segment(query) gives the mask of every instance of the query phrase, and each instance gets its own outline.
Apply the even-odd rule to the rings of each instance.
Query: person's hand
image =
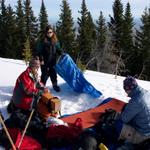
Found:
[[[44,60],[43,60],[39,63],[42,65],[44,65]]]
[[[43,92],[46,93],[50,92],[49,91],[49,89],[48,88],[44,88]]]
[[[33,72],[35,73],[33,74],[36,80],[39,81],[39,77],[37,72]]]
[[[35,109],[36,109],[39,101],[43,92],[40,90],[37,95],[34,95],[32,108]]]
[[[38,102],[36,101],[38,100],[34,99],[32,107],[32,109],[36,109],[37,107]]]

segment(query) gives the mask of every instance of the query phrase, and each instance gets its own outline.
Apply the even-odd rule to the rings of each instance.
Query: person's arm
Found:
[[[19,82],[20,85],[23,90],[27,95],[32,96],[37,95],[41,95],[43,92],[43,90],[39,90],[41,89],[31,87],[32,82],[31,79],[27,78],[26,76],[22,76],[22,77]]]
[[[59,42],[57,42],[55,46],[56,46],[56,49],[57,53],[61,55],[62,53],[63,55],[63,51],[61,47]]]
[[[44,48],[42,41],[43,40],[38,39],[36,42],[36,47],[35,45],[36,49],[36,56],[38,56],[40,60],[41,63],[43,60],[42,52],[43,50],[43,46]]]
[[[122,113],[121,112],[121,116],[120,116],[122,121],[125,123],[127,123],[131,121],[140,110],[138,103],[135,99],[131,99],[127,105],[125,107]]]

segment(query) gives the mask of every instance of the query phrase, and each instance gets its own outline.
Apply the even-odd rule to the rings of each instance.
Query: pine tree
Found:
[[[16,32],[16,23],[15,25],[16,19],[15,14],[13,10],[10,5],[7,7],[7,25],[6,23],[7,31],[7,36],[5,40],[6,40],[6,50],[5,48],[6,57],[12,58],[16,58],[17,41]]]
[[[69,5],[67,0],[62,0],[61,10],[61,14],[59,15],[60,17],[59,21],[57,22],[57,26],[56,30],[57,32],[58,38],[61,44],[63,49],[68,53],[75,59],[77,55],[76,47],[75,34],[74,24],[72,16],[72,13]]]
[[[39,24],[40,24],[39,28],[40,32],[44,30],[45,30],[45,29],[48,24],[48,17],[47,12],[45,7],[44,0],[42,0],[40,11],[39,18]]]
[[[129,2],[128,2],[126,6],[124,17],[123,29],[122,42],[122,49],[123,53],[122,54],[122,58],[124,62],[125,66],[125,70],[132,73],[132,69],[135,64],[134,63],[135,58],[135,54],[133,42],[133,26],[134,28],[133,18],[131,12],[131,10]]]
[[[92,28],[90,28],[92,23],[92,19],[90,19],[90,14],[87,9],[85,2],[85,0],[83,0],[81,6],[81,11],[79,13],[81,14],[81,18],[78,18],[78,25],[79,25],[77,38],[78,44],[79,54],[78,54],[80,58],[82,63],[85,64],[89,61],[91,52],[92,50],[92,45],[93,47],[92,43],[93,39],[92,40],[91,33],[95,30]]]
[[[24,47],[22,55],[23,55],[23,60],[25,61],[26,65],[27,65],[32,56],[32,50],[31,50],[29,38],[27,37],[25,44],[24,42]]]
[[[100,15],[97,21],[95,22],[97,23],[96,32],[97,34],[96,35],[97,37],[95,50],[93,52],[92,57],[95,58],[96,62],[96,70],[99,71],[100,71],[101,65],[102,64],[105,53],[105,47],[107,35],[107,27],[105,22],[106,22],[104,17],[102,11],[100,11]]]
[[[25,28],[26,30],[25,25],[25,18],[23,10],[22,0],[18,0],[16,8],[16,19],[17,33],[16,32],[17,39],[17,43],[18,41],[17,46],[17,58],[20,59],[22,58],[22,50],[24,45],[23,44],[25,41],[26,37]]]
[[[96,27],[93,21],[93,19],[90,12],[88,12],[88,25],[87,23],[88,30],[87,28],[89,39],[89,44],[91,44],[91,45],[90,48],[91,46],[91,51],[95,48],[96,42]]]
[[[120,71],[121,73],[123,69],[124,71],[124,64],[122,58],[123,48],[122,50],[123,42],[123,25],[124,21],[123,14],[123,6],[121,2],[121,0],[115,0],[113,4],[113,16],[114,17],[110,16],[110,22],[108,23],[110,32],[111,32],[111,36],[113,47],[112,46],[112,51],[115,57],[116,54],[116,60],[120,60],[113,63],[116,63],[116,69],[115,74],[120,74]]]
[[[7,12],[5,4],[5,0],[1,0],[3,1],[0,1],[0,11],[1,9],[0,18],[0,57],[5,57],[6,56],[5,51],[6,53],[5,49],[6,51],[5,47],[6,49],[6,40],[5,40],[7,37],[7,29],[6,25],[7,21]]]
[[[107,27],[105,22],[106,22],[102,12],[100,12],[100,15],[98,20],[96,21],[97,25],[97,46],[99,50],[103,49],[105,45],[106,37]]]
[[[34,46],[35,38],[37,37],[38,27],[37,20],[35,16],[34,15],[33,10],[32,12],[32,7],[30,6],[31,2],[30,0],[26,0],[24,3],[25,9],[25,15],[26,29],[26,37],[28,37],[30,41],[31,45],[32,48]]]
[[[140,31],[137,32],[137,36],[136,40],[137,40],[136,42],[138,46],[137,49],[138,47],[138,53],[137,55],[139,56],[138,63],[138,68],[142,65],[141,69],[139,73],[139,78],[147,80],[150,80],[150,64],[149,66],[150,62],[150,8],[146,8],[143,14],[141,19],[142,23],[142,25],[140,27]]]
[[[1,1],[1,5],[0,26],[0,55],[2,57],[11,58],[15,58],[16,56],[16,39],[15,35],[16,31],[15,20],[15,16],[13,11],[10,5],[7,8],[5,5],[5,1],[3,0]]]
[[[123,6],[121,2],[121,0],[115,0],[113,4],[113,17],[110,16],[110,19],[109,26],[112,33],[112,40],[114,44],[115,52],[118,53],[119,56],[121,52],[120,52],[122,48],[122,33],[123,31],[122,30],[124,21],[123,23]]]

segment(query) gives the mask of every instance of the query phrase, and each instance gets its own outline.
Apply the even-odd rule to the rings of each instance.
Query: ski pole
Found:
[[[35,108],[33,109],[32,110],[29,117],[26,125],[22,135],[19,143],[17,147],[18,150],[19,150],[20,147],[22,143],[24,137],[27,129],[31,120],[32,117],[35,110]],[[41,97],[39,96],[37,100],[36,98],[36,105],[38,103]]]
[[[31,112],[26,125],[22,135],[19,143],[17,147],[17,149],[19,149],[22,143],[24,137],[27,129],[29,125],[31,119],[35,110],[33,109]]]
[[[16,150],[16,148],[13,141],[12,140],[12,139],[8,131],[2,118],[2,113],[0,111],[0,121],[4,129],[9,140],[12,146],[13,150]]]

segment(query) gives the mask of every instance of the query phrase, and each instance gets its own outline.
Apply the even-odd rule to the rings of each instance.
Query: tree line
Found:
[[[99,16],[95,22],[93,19],[91,14],[86,5],[86,0],[82,0],[81,5],[79,12],[80,17],[77,18],[77,26],[75,26],[74,20],[72,16],[72,11],[68,2],[68,0],[62,0],[60,8],[61,12],[59,15],[59,19],[55,25],[52,26],[57,35],[60,43],[63,50],[70,55],[79,66],[80,68],[87,69],[124,76],[128,74],[135,76],[140,79],[150,80],[150,11],[150,7],[145,7],[141,16],[141,24],[139,28],[136,29],[134,19],[131,12],[131,7],[129,1],[124,7],[121,0],[114,0],[112,7],[112,15],[109,15],[109,21],[106,21],[102,11],[100,11]],[[43,0],[41,1],[41,5],[40,10],[38,17],[35,16],[32,8],[30,0],[17,0],[16,10],[14,11],[10,5],[6,6],[5,4],[5,0],[1,0],[0,3],[0,57],[8,58],[21,59],[26,59],[30,58],[34,54],[36,50],[35,46],[38,39],[48,23],[52,24],[48,20],[48,16],[46,8]]]

